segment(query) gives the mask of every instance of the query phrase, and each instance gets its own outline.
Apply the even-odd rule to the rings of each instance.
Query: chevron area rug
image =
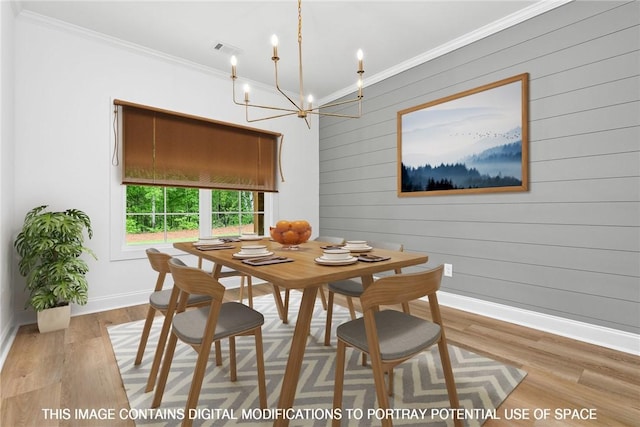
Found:
[[[196,411],[185,415],[184,408],[195,364],[196,354],[192,347],[178,343],[161,408],[150,410],[153,393],[144,391],[163,316],[156,317],[142,364],[134,367],[134,360],[143,325],[143,320],[109,327],[108,331],[131,409],[117,407],[115,417],[133,419],[137,426],[179,426],[184,417],[192,417],[196,426],[272,426],[295,323],[295,313],[301,293],[292,291],[288,324],[283,324],[278,317],[272,295],[254,298],[254,308],[264,314],[263,338],[269,410],[264,411],[259,409],[253,336],[236,338],[238,373],[237,382],[229,381],[227,342],[222,345],[225,362],[217,368],[212,354]],[[437,346],[395,368],[394,396],[390,400],[394,425],[411,426],[453,426]],[[331,425],[334,375],[335,347],[335,327],[349,318],[348,311],[335,305],[333,323],[333,346],[323,346],[325,311],[317,301],[293,410],[287,414],[291,427],[317,427]],[[481,426],[486,419],[501,416],[496,409],[527,374],[523,371],[450,345],[450,353],[465,426]],[[360,365],[360,353],[348,349],[342,414],[342,427],[380,425],[371,368]]]

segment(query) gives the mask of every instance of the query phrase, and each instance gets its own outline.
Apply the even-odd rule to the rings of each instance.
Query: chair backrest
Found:
[[[441,265],[425,272],[398,274],[381,278],[377,280],[362,293],[360,300],[364,311],[370,310],[382,305],[389,305],[405,303],[428,295],[431,308],[433,309],[432,300],[437,305],[436,293],[440,287],[444,266]],[[436,317],[439,317],[439,309]],[[434,322],[438,323],[435,318],[434,316]]]
[[[209,274],[202,270],[194,267],[190,267],[185,264],[178,258],[171,258],[168,263],[174,280],[175,286],[182,290],[178,308],[178,312],[185,308],[180,306],[184,300],[185,306],[189,294],[208,295],[215,301],[222,302],[225,290],[225,287],[221,284]]]
[[[170,273],[168,262],[172,257],[171,255],[161,252],[155,248],[146,248],[146,254],[148,258],[152,268],[159,273]]]
[[[146,254],[153,270],[159,273],[158,274],[154,291],[157,292],[162,290],[164,282],[166,275],[171,273],[168,262],[171,258],[171,255],[161,252],[154,248],[150,248],[146,250]]]
[[[396,251],[403,251],[403,244],[399,243],[392,242],[376,241],[368,241],[368,245],[374,248]],[[402,274],[402,269],[398,268],[394,270],[396,274]]]
[[[397,251],[403,251],[403,245],[400,243],[390,242],[374,241],[370,241],[369,240],[368,245],[374,248]]]
[[[340,245],[345,243],[345,239],[341,237],[327,236],[319,236],[314,239],[316,241]]]
[[[210,348],[211,343],[215,334],[216,328],[222,305],[225,288],[212,276],[201,269],[187,266],[179,258],[173,258],[169,260],[169,264],[175,284],[171,297],[170,305],[170,309],[175,306],[177,298],[176,316],[185,311],[187,306],[189,295],[194,294],[206,295],[211,297],[211,302],[208,308],[208,312],[202,336],[199,344],[204,348]]]

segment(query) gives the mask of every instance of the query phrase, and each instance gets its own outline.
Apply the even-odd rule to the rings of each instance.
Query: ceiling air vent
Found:
[[[238,55],[242,53],[241,49],[228,43],[220,41],[218,41],[213,43],[213,50],[222,54],[230,56],[233,55]]]

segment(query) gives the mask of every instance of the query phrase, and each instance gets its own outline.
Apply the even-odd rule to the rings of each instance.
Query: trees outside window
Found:
[[[264,193],[247,191],[223,190],[210,190],[186,188],[128,185],[126,191],[126,245],[143,245],[195,240],[200,236],[210,235],[221,236],[232,236],[247,232],[264,233]],[[202,200],[211,200],[211,203],[201,203]]]

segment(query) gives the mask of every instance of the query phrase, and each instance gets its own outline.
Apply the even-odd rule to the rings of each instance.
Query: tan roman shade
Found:
[[[281,134],[212,120],[115,100],[114,104],[118,106],[123,152],[122,184],[206,188],[276,192],[277,156],[277,142]]]

